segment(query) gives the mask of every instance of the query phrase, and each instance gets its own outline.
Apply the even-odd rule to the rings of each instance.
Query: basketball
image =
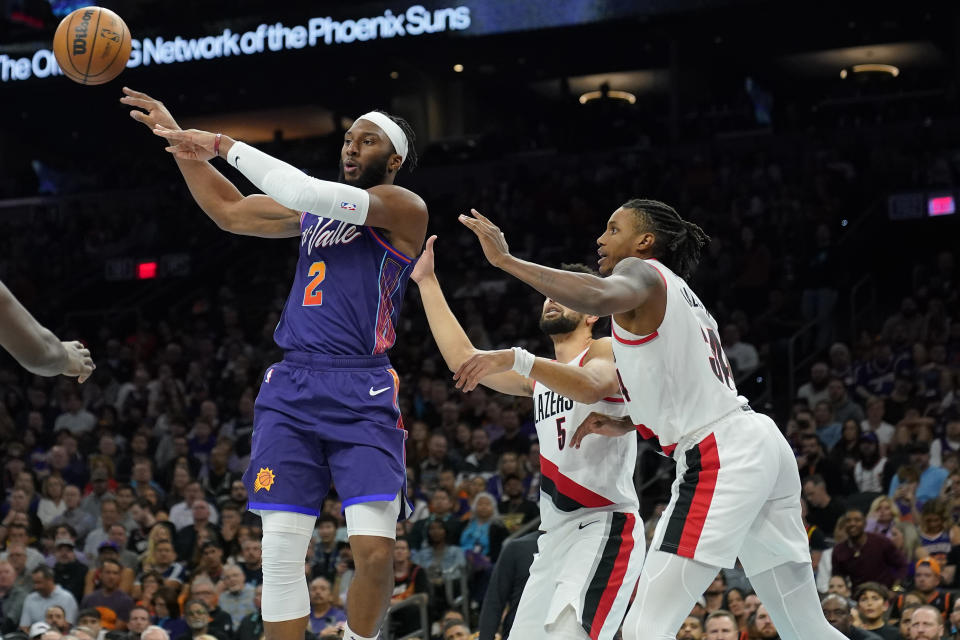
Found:
[[[116,78],[125,68],[131,52],[131,38],[129,30],[123,20],[115,13],[106,8],[91,6],[75,10],[63,19],[56,31],[53,46],[54,55],[64,74],[77,83],[89,85],[103,84]]]

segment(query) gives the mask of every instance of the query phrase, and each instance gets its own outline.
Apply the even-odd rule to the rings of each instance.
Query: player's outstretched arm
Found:
[[[456,372],[472,355],[479,353],[469,339],[447,303],[434,269],[434,253],[433,249],[437,236],[433,235],[429,238],[411,274],[411,278],[418,286],[430,329],[433,336],[449,369]],[[500,372],[495,372],[481,377],[478,382],[494,390],[511,395],[526,396],[532,395],[532,385],[530,380],[512,371],[508,368]]]
[[[621,261],[608,278],[550,268],[518,259],[511,255],[503,233],[488,219],[475,210],[471,210],[474,216],[460,215],[459,220],[477,235],[486,257],[491,264],[511,274],[557,302],[579,312],[602,316],[606,316],[638,309],[654,298],[665,295],[664,284],[657,271],[638,258],[628,258]]]
[[[81,384],[89,377],[95,367],[87,349],[79,342],[62,342],[51,332],[39,323],[2,283],[0,283],[0,345],[5,349],[25,368],[33,374],[45,376],[65,375],[78,377]]]
[[[391,233],[391,240],[401,249],[407,246],[420,247],[425,235],[428,218],[426,205],[422,199],[411,191],[392,184],[380,185],[365,189],[342,183],[317,179],[286,163],[252,147],[223,135],[197,130],[172,130],[158,124],[153,133],[167,139],[170,144],[166,150],[181,159],[209,160],[219,154],[268,196],[281,205],[295,212],[304,211],[320,216],[355,224],[385,229]]]
[[[593,342],[585,357],[583,366],[561,363],[541,357],[535,358],[529,377],[557,393],[575,401],[591,404],[620,393],[610,337]],[[479,351],[466,360],[457,370],[453,378],[457,381],[456,387],[466,392],[473,390],[486,376],[512,370],[517,355],[512,349],[492,351]]]
[[[619,437],[633,432],[637,429],[628,416],[618,418],[598,413],[593,411],[577,429],[572,438],[570,444],[579,449],[584,438],[591,434],[595,434],[610,437]]]
[[[222,229],[236,234],[270,238],[294,237],[300,234],[300,214],[263,195],[244,196],[234,185],[199,154],[192,157],[176,156],[177,164],[193,197],[202,210]],[[146,94],[124,87],[121,102],[135,108],[129,112],[132,118],[153,130],[157,125],[173,132],[181,129],[164,104]]]

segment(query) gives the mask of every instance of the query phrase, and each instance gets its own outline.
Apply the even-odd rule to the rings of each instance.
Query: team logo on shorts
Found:
[[[254,482],[254,487],[255,493],[261,489],[270,490],[275,481],[275,473],[269,468],[260,468]]]

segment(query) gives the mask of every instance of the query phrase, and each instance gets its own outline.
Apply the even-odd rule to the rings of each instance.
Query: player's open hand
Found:
[[[435,277],[434,262],[434,253],[433,249],[437,236],[433,235],[427,239],[424,250],[419,257],[410,276],[413,281],[418,284],[425,279]]]
[[[195,129],[183,130],[173,130],[157,124],[152,131],[157,135],[166,138],[170,145],[164,149],[179,159],[205,161],[213,159],[216,155],[215,150],[216,134]]]
[[[142,123],[152,130],[158,125],[162,125],[168,129],[179,130],[179,126],[169,111],[162,102],[153,98],[146,94],[124,87],[122,90],[125,95],[120,99],[120,103],[139,108],[130,111],[130,116],[137,121]]]
[[[510,255],[508,246],[504,235],[499,228],[475,209],[471,209],[473,217],[463,214],[459,215],[459,220],[476,234],[480,242],[486,258],[494,267],[501,267]]]
[[[66,376],[77,377],[79,383],[85,382],[96,367],[92,360],[89,350],[81,343],[77,341],[64,341],[62,343],[67,355],[67,363],[61,373]]]
[[[582,441],[587,435],[594,434],[610,437],[618,437],[636,429],[627,420],[614,418],[610,416],[596,412],[591,412],[576,430],[569,444],[576,448],[580,448]]]
[[[452,378],[457,381],[455,387],[466,393],[476,388],[482,378],[492,374],[501,373],[512,369],[514,362],[515,355],[512,349],[491,351],[481,351],[472,356],[461,365]]]

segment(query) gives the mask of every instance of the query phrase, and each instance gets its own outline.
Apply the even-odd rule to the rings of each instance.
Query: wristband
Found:
[[[222,136],[222,133],[217,133],[215,137],[214,150],[215,156],[219,157],[219,152],[220,144]]]
[[[514,362],[512,370],[525,377],[529,377],[536,358],[533,354],[520,347],[513,347],[512,350],[514,353]]]

